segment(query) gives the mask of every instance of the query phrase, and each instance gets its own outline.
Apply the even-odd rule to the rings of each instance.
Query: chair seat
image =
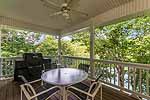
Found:
[[[82,100],[86,100],[87,96],[87,95],[84,94],[79,92],[80,91],[77,91],[73,89],[69,89],[69,91],[70,91],[76,95]]]
[[[52,87],[56,85],[49,84],[44,82],[43,85],[44,88],[47,89]]]
[[[55,88],[37,97],[38,99],[39,100],[44,100],[50,96],[60,90],[58,89],[60,88]],[[53,87],[53,85],[47,85],[49,84],[41,86],[37,88],[36,88],[35,92],[38,93],[39,93],[46,90],[47,89]]]
[[[87,95],[84,94],[79,92],[80,91],[77,91],[71,88],[67,89],[76,95],[82,100],[86,100],[87,96]],[[88,92],[89,88],[89,86],[85,85],[86,84],[79,82],[81,83],[78,83],[71,86],[73,86],[82,90],[86,92]]]
[[[102,87],[101,86],[102,86],[100,82],[99,83],[99,79],[102,75],[103,74],[99,75],[96,79],[97,80],[85,80],[83,84],[83,82],[78,83],[74,85],[71,86],[73,87],[68,88],[68,91],[72,92],[70,93],[72,94],[78,98],[80,98],[80,100],[84,100],[88,99],[89,100],[89,98],[93,100],[94,100],[94,99],[100,88],[101,87],[101,92],[102,94]],[[102,95],[101,94],[101,99],[102,99]],[[87,93],[89,94],[86,94]]]
[[[89,89],[89,86],[81,82],[73,85],[71,85],[82,90],[86,91],[86,93]]]

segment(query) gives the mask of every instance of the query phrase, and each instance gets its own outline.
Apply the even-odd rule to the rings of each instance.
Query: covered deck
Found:
[[[146,88],[146,89],[142,86],[145,85],[147,87],[149,87],[149,79],[147,76],[146,78],[142,75],[144,74],[149,75],[149,73],[148,73],[150,69],[147,67],[150,67],[148,64],[130,63],[126,62],[112,61],[108,61],[104,60],[94,59],[94,71],[96,76],[101,74],[102,70],[104,73],[100,79],[101,82],[103,83],[102,88],[103,93],[102,94],[103,100],[139,100],[139,98],[143,98],[148,99],[149,88]],[[13,73],[9,73],[8,71],[4,72],[6,73],[5,76],[1,77],[2,80],[0,80],[0,88],[1,92],[0,94],[0,98],[4,98],[4,100],[20,100],[20,90],[19,83],[13,81]],[[63,61],[62,64],[64,67],[75,68],[81,63],[86,64],[90,64],[90,59],[88,58],[75,57],[67,56],[62,56]],[[3,67],[9,69],[13,70],[14,68],[14,63],[15,59],[18,59],[18,57],[14,58],[1,58],[3,65]],[[98,93],[96,96],[96,100],[100,100],[100,92],[98,92]],[[54,60],[55,61],[54,57],[48,57]],[[146,95],[141,94],[141,93],[145,93]],[[146,81],[142,81],[143,78]],[[136,84],[138,81],[139,85]],[[90,76],[90,71],[89,74]]]
[[[89,74],[92,78],[100,74],[101,71],[105,72],[100,80],[103,84],[103,100],[137,100],[136,98],[150,100],[150,77],[148,77],[150,72],[150,65],[148,64],[129,63],[125,62],[104,60],[95,59],[94,54],[94,46],[95,28],[101,26],[107,25],[131,18],[147,14],[149,14],[150,8],[150,0],[77,0],[77,5],[80,5],[76,9],[77,11],[81,11],[80,13],[86,12],[88,15],[85,19],[81,16],[73,16],[71,23],[67,21],[63,17],[55,17],[51,18],[49,14],[53,14],[54,10],[50,7],[45,7],[42,1],[47,1],[51,4],[57,4],[57,2],[53,0],[15,0],[11,1],[5,0],[0,0],[0,25],[5,26],[9,26],[17,28],[39,32],[43,32],[57,37],[58,41],[58,55],[57,57],[58,61],[58,65],[61,65],[65,67],[71,67],[75,68],[79,65],[79,61],[90,65],[90,70]],[[61,41],[62,37],[79,32],[84,30],[89,30],[90,34],[90,58],[74,57],[65,56],[61,55]],[[20,100],[20,89],[19,84],[13,81],[13,78],[5,80],[8,78],[13,77],[14,64],[14,60],[18,58],[14,57],[10,58],[4,58],[0,56],[0,79],[1,77],[0,84],[0,100]],[[8,68],[11,73],[7,71],[3,76],[3,67]],[[58,0],[60,6],[64,0]],[[95,100],[100,100],[98,93]],[[145,74],[147,77],[142,78]],[[53,7],[56,8],[57,6]]]

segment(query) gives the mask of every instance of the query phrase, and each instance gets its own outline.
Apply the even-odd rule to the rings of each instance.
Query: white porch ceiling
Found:
[[[50,17],[50,13],[51,14],[57,10],[43,6],[43,3],[39,0],[0,0],[0,24],[2,24],[17,27],[31,30],[36,31],[44,32],[55,35],[58,35],[58,33],[65,34],[75,31],[79,29],[84,28],[90,25],[91,21],[92,21],[97,25],[108,23],[114,20],[124,17],[147,10],[150,8],[150,0],[80,0],[74,9],[84,12],[88,13],[89,16],[87,17],[82,16],[75,13],[72,16],[72,23],[68,23],[63,17],[59,16],[54,17]],[[63,0],[50,0],[59,5],[60,5],[65,1]]]

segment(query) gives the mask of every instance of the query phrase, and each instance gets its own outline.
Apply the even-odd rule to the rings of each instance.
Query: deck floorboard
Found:
[[[20,88],[18,83],[11,80],[0,80],[0,100],[20,100]],[[121,93],[118,91],[114,89],[109,88],[111,87],[103,86],[103,100],[138,100],[126,94]],[[96,98],[94,99],[96,100],[100,100],[100,94],[97,94]],[[54,97],[50,100],[56,100],[56,97]],[[25,98],[22,100],[26,100]]]

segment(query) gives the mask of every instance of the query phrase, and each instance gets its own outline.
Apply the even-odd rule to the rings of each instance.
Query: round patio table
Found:
[[[66,87],[70,85],[78,83],[84,81],[86,78],[87,80],[88,75],[89,74],[85,72],[85,71],[77,69],[71,68],[60,68],[56,69],[50,70],[42,74],[41,79],[45,82],[51,84],[56,85],[61,87],[61,91],[63,98],[63,100],[67,100],[66,93]]]

